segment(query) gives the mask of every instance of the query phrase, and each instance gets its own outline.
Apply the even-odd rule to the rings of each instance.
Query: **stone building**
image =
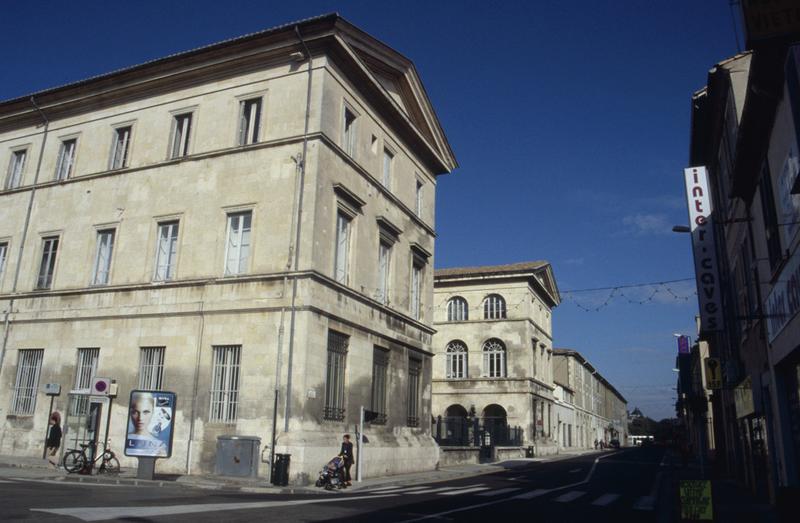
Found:
[[[627,446],[628,420],[626,399],[578,352],[570,349],[554,349],[553,368],[554,381],[560,387],[573,393],[566,398],[572,398],[574,427],[561,428],[562,432],[566,431],[568,443],[571,432],[571,446],[581,448],[593,448],[595,440],[608,443],[612,440],[618,440],[621,446]],[[568,424],[568,419],[561,424]]]
[[[420,470],[434,466],[438,451],[430,432],[433,319],[434,204],[437,176],[452,171],[457,163],[411,60],[335,15],[327,15],[270,29],[0,103],[0,165],[7,166],[0,188],[0,309],[3,313],[0,365],[0,453],[37,456],[47,424],[48,405],[40,385],[59,382],[63,390],[54,407],[67,415],[66,447],[86,437],[81,425],[93,376],[115,379],[120,392],[111,409],[109,435],[118,453],[124,440],[129,392],[134,389],[163,389],[177,393],[173,457],[158,462],[161,472],[213,472],[218,435],[259,436],[263,450],[259,473],[266,474],[266,458],[273,451],[291,453],[290,479],[302,483],[338,450],[341,434],[355,430],[361,405],[380,414],[368,427],[369,454],[363,465],[366,476]]]
[[[480,420],[479,429],[489,434],[487,441],[494,446],[513,447],[533,446],[538,454],[556,452],[552,362],[552,309],[561,302],[550,263],[543,261],[506,265],[465,268],[438,269],[434,277],[434,323],[436,330],[433,341],[432,413],[437,417],[441,416],[448,427],[462,425],[461,419]]]

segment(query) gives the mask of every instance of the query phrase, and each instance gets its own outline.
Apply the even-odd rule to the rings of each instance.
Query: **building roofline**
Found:
[[[593,375],[596,375],[602,384],[625,404],[627,405],[627,401],[607,379],[580,353],[574,349],[558,348],[554,348],[552,353],[556,356],[572,356],[579,360],[583,365],[592,370]]]

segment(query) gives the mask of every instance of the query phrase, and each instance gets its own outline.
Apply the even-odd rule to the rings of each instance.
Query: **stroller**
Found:
[[[327,490],[339,489],[344,488],[344,483],[342,479],[344,464],[344,459],[338,456],[332,459],[323,467],[315,484],[318,487],[323,487]]]

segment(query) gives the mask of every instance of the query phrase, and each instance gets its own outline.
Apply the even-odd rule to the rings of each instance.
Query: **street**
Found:
[[[44,481],[21,477],[19,469],[0,469],[0,520],[98,521],[108,520],[167,521],[363,521],[400,522],[444,520],[449,521],[490,521],[497,516],[518,518],[522,515],[535,515],[537,521],[570,522],[628,521],[645,522],[656,521],[656,504],[664,451],[658,448],[636,448],[617,452],[599,453],[547,463],[507,462],[504,471],[458,480],[409,486],[383,487],[330,493],[285,495],[213,491],[171,485],[163,487],[84,484],[60,481]]]

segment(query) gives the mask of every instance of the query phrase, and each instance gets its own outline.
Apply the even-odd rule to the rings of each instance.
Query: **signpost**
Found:
[[[47,439],[50,428],[49,422],[52,415],[53,410],[54,398],[60,395],[61,389],[60,384],[53,383],[49,383],[44,385],[44,391],[46,395],[50,397],[50,403],[48,417],[48,423],[45,430],[45,440],[42,459],[46,459],[47,445]]]
[[[700,520],[713,521],[713,515],[711,481],[707,480],[680,480],[681,520]]]

